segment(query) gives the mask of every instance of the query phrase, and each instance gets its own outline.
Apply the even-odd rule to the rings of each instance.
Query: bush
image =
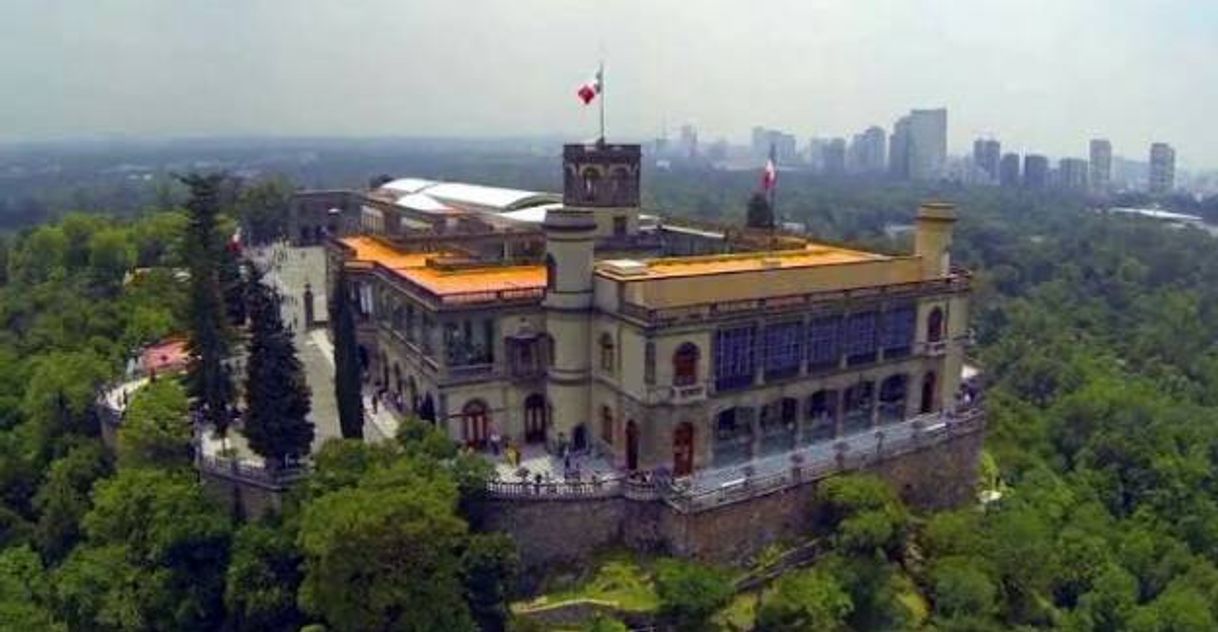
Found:
[[[725,572],[693,563],[675,560],[662,560],[657,564],[656,589],[661,605],[661,613],[673,618],[678,627],[685,629],[695,629],[703,624],[730,599],[734,591],[731,581]]]

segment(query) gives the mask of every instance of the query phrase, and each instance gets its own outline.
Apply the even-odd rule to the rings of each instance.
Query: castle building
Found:
[[[358,231],[329,240],[328,277],[347,273],[358,318],[359,357],[366,382],[408,413],[440,426],[453,440],[484,448],[493,436],[558,453],[596,455],[620,472],[658,472],[711,488],[745,465],[761,467],[809,446],[842,444],[852,437],[907,437],[917,421],[958,405],[967,332],[970,276],[950,263],[955,212],[950,204],[926,203],[917,211],[913,252],[900,255],[868,252],[776,233],[683,224],[640,213],[640,148],[636,145],[566,145],[561,195],[409,179],[393,181],[362,194]]]

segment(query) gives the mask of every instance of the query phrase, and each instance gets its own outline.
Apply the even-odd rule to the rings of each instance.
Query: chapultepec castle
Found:
[[[619,544],[722,559],[808,528],[814,518],[816,481],[843,470],[869,469],[886,478],[907,501],[929,507],[971,501],[984,421],[973,387],[963,380],[971,276],[949,259],[956,212],[950,204],[926,203],[917,211],[913,252],[897,255],[867,252],[767,230],[698,226],[640,213],[640,146],[603,144],[564,147],[562,195],[420,179],[396,179],[366,191],[303,192],[293,201],[292,234],[296,241],[326,243],[329,281],[345,269],[357,318],[358,356],[367,388],[393,409],[436,424],[454,440],[480,450],[547,455],[568,467],[573,457],[586,468],[576,476],[504,475],[490,485],[489,523],[512,532],[531,560],[570,556],[590,547]]]

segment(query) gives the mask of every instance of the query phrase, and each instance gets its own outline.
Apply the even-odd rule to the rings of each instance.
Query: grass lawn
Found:
[[[647,612],[658,610],[659,602],[655,593],[650,564],[627,553],[612,553],[598,558],[589,571],[564,574],[560,572],[547,579],[545,592],[536,599],[515,605],[522,609],[555,604],[573,600],[588,599],[616,603],[618,608],[628,611]]]

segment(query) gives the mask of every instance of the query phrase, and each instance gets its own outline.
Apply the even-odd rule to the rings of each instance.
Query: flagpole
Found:
[[[598,79],[600,84],[599,107],[600,130],[599,141],[600,146],[605,144],[605,88],[604,65],[603,59],[600,62],[598,70]]]

